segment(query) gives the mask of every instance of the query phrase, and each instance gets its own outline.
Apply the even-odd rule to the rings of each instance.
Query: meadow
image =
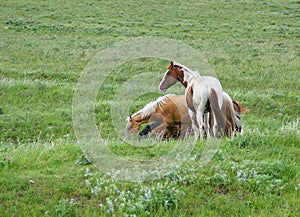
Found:
[[[84,3],[77,1],[12,1],[2,0],[0,4],[0,199],[0,216],[291,216],[299,216],[300,210],[300,16],[300,0],[287,0],[256,1],[252,0],[193,1],[91,1]],[[232,139],[220,139],[220,147],[209,163],[202,167],[198,167],[202,152],[208,141],[198,141],[189,158],[183,165],[159,179],[143,183],[118,181],[98,170],[77,143],[72,120],[72,101],[76,85],[86,66],[102,50],[124,40],[149,36],[179,40],[201,52],[215,72],[224,90],[250,110],[242,119],[245,133]],[[111,103],[119,87],[136,73],[150,71],[163,75],[169,60],[142,58],[123,64],[107,77],[107,81],[98,92],[95,113],[97,127],[104,137],[110,139],[109,148],[115,153],[129,158],[162,156],[169,151],[176,142],[170,141],[147,147],[133,147],[122,142],[116,133],[112,122]],[[158,94],[145,94],[130,106],[130,111],[134,112],[156,98]]]

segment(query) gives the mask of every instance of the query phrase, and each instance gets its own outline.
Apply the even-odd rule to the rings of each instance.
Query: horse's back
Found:
[[[171,120],[168,121],[173,122],[177,124],[184,123],[190,123],[191,121],[188,113],[188,109],[185,100],[185,96],[183,95],[176,95],[172,96],[169,96],[167,102],[161,106],[162,111],[167,118],[168,116]]]

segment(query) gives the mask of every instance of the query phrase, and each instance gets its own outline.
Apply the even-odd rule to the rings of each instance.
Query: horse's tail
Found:
[[[211,111],[213,114],[215,118],[217,126],[216,132],[214,132],[216,137],[220,137],[223,136],[225,128],[226,128],[226,120],[220,109],[220,107],[218,101],[218,97],[215,89],[213,88],[212,88],[209,96],[209,100]]]
[[[242,130],[242,125],[240,119],[240,111],[237,111],[234,107],[234,103],[230,96],[227,93],[223,92],[223,102],[224,104],[227,108],[225,113],[226,117],[226,119],[230,122],[232,129],[233,133],[235,131],[241,132]]]
[[[240,102],[236,100],[232,100],[232,102],[234,106],[234,110],[240,114],[244,114],[250,111],[249,110],[249,109],[245,107],[244,108]]]

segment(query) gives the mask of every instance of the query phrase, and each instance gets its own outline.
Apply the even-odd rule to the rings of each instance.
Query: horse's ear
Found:
[[[173,61],[170,61],[170,67],[173,68],[174,66],[174,65]]]
[[[132,117],[131,119],[131,114],[130,116],[126,118],[127,123],[129,121],[131,121]]]

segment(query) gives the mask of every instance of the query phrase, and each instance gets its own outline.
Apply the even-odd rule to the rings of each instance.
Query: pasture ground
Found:
[[[300,100],[300,14],[300,2],[296,0],[244,1],[140,1],[91,1],[84,3],[77,1],[26,1],[2,0],[0,4],[0,203],[0,216],[112,216],[227,216],[297,216],[300,212],[300,128],[299,120]],[[167,176],[153,182],[141,184],[116,181],[98,171],[82,154],[81,148],[77,145],[72,123],[72,99],[76,83],[85,67],[99,51],[123,40],[143,36],[163,37],[179,40],[202,52],[214,69],[226,92],[249,108],[250,112],[242,117],[245,133],[233,139],[222,139],[220,149],[205,167],[199,168],[196,163],[207,141],[197,142],[189,160],[184,165]],[[173,146],[171,142],[141,149],[122,144],[116,137],[111,120],[110,103],[119,85],[137,71],[156,71],[163,74],[168,61],[148,58],[129,62],[116,69],[114,74],[109,76],[107,84],[97,95],[99,103],[96,107],[96,120],[103,135],[111,139],[110,148],[117,154],[133,158],[139,156],[153,157],[163,155]],[[157,97],[150,94],[144,96],[131,107],[133,112]]]

